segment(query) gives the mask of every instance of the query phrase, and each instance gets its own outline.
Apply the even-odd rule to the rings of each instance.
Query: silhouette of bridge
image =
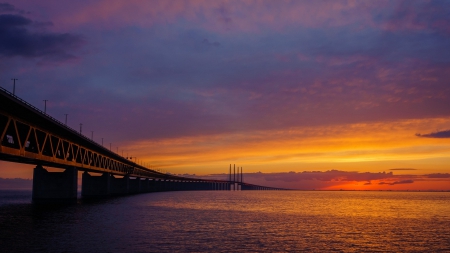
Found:
[[[281,190],[280,188],[276,188],[244,183],[242,179],[242,172],[236,176],[235,170],[232,178],[231,165],[229,180],[213,180],[184,177],[163,173],[142,166],[112,151],[97,143],[45,113],[15,95],[0,87],[0,160],[36,165],[33,174],[33,202],[72,201],[77,199],[78,171],[83,171],[82,178],[82,197],[101,197],[113,195],[129,194],[164,191],[213,190]],[[64,172],[49,172],[43,166],[64,169]]]

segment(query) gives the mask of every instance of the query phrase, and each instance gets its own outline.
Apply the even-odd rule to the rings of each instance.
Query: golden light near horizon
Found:
[[[186,168],[186,172],[195,173],[195,166],[203,174],[224,172],[217,171],[218,167],[231,162],[238,162],[243,165],[251,165],[251,169],[262,165],[264,168],[273,167],[273,171],[292,170],[297,171],[308,170],[308,167],[318,169],[316,164],[336,165],[358,163],[366,170],[379,172],[380,168],[370,165],[391,161],[394,165],[403,162],[422,160],[431,161],[435,168],[426,168],[432,171],[440,171],[450,156],[450,143],[447,139],[427,138],[419,138],[415,134],[419,132],[428,132],[433,129],[441,129],[450,124],[450,118],[435,118],[420,120],[407,120],[387,122],[363,123],[331,126],[295,128],[273,131],[263,131],[244,133],[237,133],[166,139],[162,139],[154,141],[142,141],[128,144],[127,150],[131,150],[144,159],[150,161],[157,166],[181,172]]]

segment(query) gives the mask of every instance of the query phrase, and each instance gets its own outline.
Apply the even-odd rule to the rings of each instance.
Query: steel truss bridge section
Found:
[[[48,115],[30,104],[0,87],[0,160],[59,168],[76,168],[83,171],[96,172],[107,172],[116,175],[127,175],[132,177],[159,178],[171,180],[194,180],[158,172],[135,163],[109,150]],[[201,179],[194,179],[197,181],[204,181]]]

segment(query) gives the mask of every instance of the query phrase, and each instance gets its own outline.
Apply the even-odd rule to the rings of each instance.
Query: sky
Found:
[[[82,123],[82,133],[126,157],[137,157],[138,163],[170,173],[225,178],[231,164],[242,167],[247,182],[287,188],[330,190],[450,190],[450,1],[441,0],[429,1],[351,1],[177,0],[169,1],[109,0],[49,1],[14,0],[0,3],[0,86],[11,91],[13,86],[12,78],[16,78],[16,95],[42,110],[47,99],[47,113],[63,123],[68,113],[68,125],[78,131]],[[32,178],[32,166],[0,162],[0,178]]]

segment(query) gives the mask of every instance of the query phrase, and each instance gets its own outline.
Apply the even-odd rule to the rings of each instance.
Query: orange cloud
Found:
[[[315,127],[248,132],[163,139],[152,141],[141,141],[127,144],[125,149],[139,157],[148,164],[177,172],[188,173],[193,172],[206,174],[224,172],[224,165],[231,163],[238,163],[244,166],[250,166],[251,170],[257,171],[261,168],[272,168],[272,171],[303,170],[310,168],[323,170],[332,168],[345,169],[341,167],[356,164],[361,170],[372,171],[378,171],[384,169],[411,167],[438,172],[445,171],[450,153],[450,143],[442,139],[421,138],[415,137],[415,132],[427,132],[431,129],[437,129],[450,125],[450,118],[436,118],[434,119],[410,120]],[[419,161],[426,161],[425,165]]]

